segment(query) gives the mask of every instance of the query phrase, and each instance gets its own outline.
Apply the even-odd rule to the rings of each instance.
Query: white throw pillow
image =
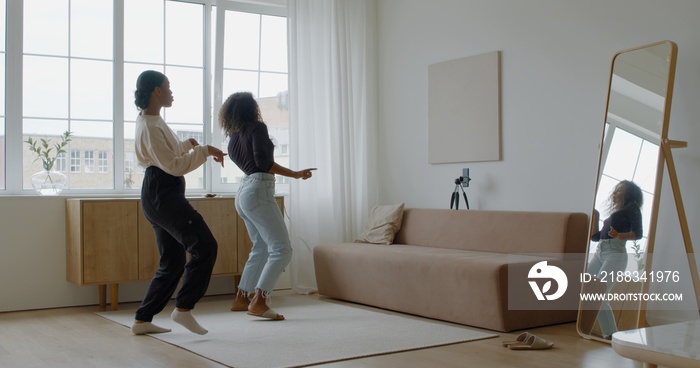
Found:
[[[392,244],[396,233],[401,227],[403,215],[404,203],[393,205],[376,206],[372,208],[365,230],[359,237],[355,239],[355,242],[360,242],[378,244]]]

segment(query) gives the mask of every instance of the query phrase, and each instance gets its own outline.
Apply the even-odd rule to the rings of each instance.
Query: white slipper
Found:
[[[274,309],[270,308],[268,310],[261,314],[259,314],[253,313],[249,311],[248,314],[254,316],[262,318],[264,318],[272,320],[285,320],[284,316],[281,315],[277,313]]]
[[[524,343],[529,337],[534,336],[528,332],[524,332],[517,336],[515,340],[506,341],[502,341],[502,346],[507,347],[508,347],[508,345]]]

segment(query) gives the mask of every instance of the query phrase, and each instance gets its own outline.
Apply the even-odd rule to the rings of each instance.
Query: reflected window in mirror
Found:
[[[600,212],[598,228],[603,227],[603,220],[611,214],[609,210],[610,205],[609,198],[615,187],[620,181],[627,180],[634,182],[641,188],[644,196],[644,203],[650,204],[642,207],[643,228],[648,228],[651,217],[651,204],[653,199],[657,165],[657,159],[659,146],[657,138],[655,143],[645,132],[636,130],[632,127],[617,124],[611,119],[606,125],[605,133],[607,150],[604,154],[614,159],[603,160],[604,165],[602,166],[595,206]],[[637,264],[629,263],[627,267],[629,271],[639,270],[643,268],[643,256],[646,249],[647,238],[645,233],[643,238],[632,242],[629,251],[633,251],[639,255]],[[589,252],[594,253],[597,247],[590,247]]]

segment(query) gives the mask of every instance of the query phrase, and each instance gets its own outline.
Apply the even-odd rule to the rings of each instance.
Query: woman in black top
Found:
[[[633,182],[625,180],[618,183],[611,194],[609,200],[612,213],[603,223],[603,227],[592,234],[591,240],[599,242],[596,252],[590,260],[587,267],[587,273],[606,280],[607,293],[614,285],[617,272],[624,272],[627,266],[628,256],[626,248],[626,240],[640,240],[643,234],[641,207],[643,203],[643,194],[640,188]],[[608,300],[602,302],[598,316],[598,320],[604,339],[610,339],[613,333],[617,331],[615,319]],[[599,211],[594,211],[594,219],[593,223],[598,224]]]
[[[239,186],[235,203],[238,214],[244,221],[253,245],[243,271],[237,293],[231,308],[234,311],[247,311],[252,315],[281,321],[285,317],[277,313],[267,304],[268,298],[279,277],[291,259],[292,249],[286,226],[274,196],[275,192],[275,174],[305,180],[310,178],[315,168],[293,171],[274,162],[274,145],[269,136],[267,128],[261,117],[259,106],[250,92],[237,92],[228,97],[219,111],[219,124],[230,139],[228,147],[229,158],[246,174]]]

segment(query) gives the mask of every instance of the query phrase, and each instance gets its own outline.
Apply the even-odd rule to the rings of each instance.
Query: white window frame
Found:
[[[6,115],[6,101],[0,101],[1,105],[2,103],[3,112],[0,117],[3,121],[2,128],[3,129],[2,146],[1,148],[3,149],[2,156],[3,158],[7,157],[5,150],[6,142],[6,136],[4,130],[7,123]],[[0,190],[5,190],[6,186],[6,162],[2,162],[0,165],[0,170],[3,170],[0,174],[0,180],[3,180],[0,183]],[[1,41],[5,44],[2,52],[0,52],[0,56],[3,60],[3,65],[7,64],[6,63],[6,54],[7,50],[6,37]],[[6,33],[7,31],[7,17],[5,14],[2,22],[5,28],[3,31]],[[3,14],[7,13],[6,12],[7,5],[6,4],[7,0],[1,0],[1,4],[3,7]],[[1,70],[0,72],[5,73],[5,70]],[[2,75],[6,78],[5,74]],[[2,88],[6,88],[3,85]],[[6,159],[3,161],[7,161]]]
[[[123,165],[123,169],[122,171],[126,173],[133,173],[135,172],[135,168],[137,165],[135,154],[133,152],[129,152],[129,153],[124,155],[124,157],[122,161],[124,163]]]

